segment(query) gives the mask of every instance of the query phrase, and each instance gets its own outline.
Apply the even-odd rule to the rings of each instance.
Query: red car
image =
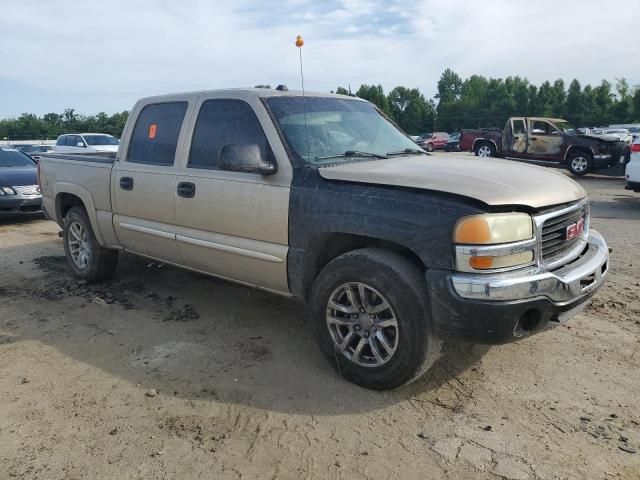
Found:
[[[450,138],[448,133],[444,132],[435,132],[429,137],[422,140],[417,144],[429,152],[440,149],[444,149]]]

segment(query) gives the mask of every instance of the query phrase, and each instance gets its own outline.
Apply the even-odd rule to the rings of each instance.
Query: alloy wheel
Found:
[[[382,294],[367,284],[360,282],[349,282],[341,285],[335,289],[329,298],[326,310],[326,323],[333,341],[335,349],[355,364],[366,367],[378,367],[387,363],[397,351],[399,336],[398,323],[394,312],[390,304]]]

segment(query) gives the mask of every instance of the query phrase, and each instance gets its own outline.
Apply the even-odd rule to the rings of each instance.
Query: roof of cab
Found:
[[[161,101],[164,99],[173,99],[177,97],[196,97],[201,95],[214,96],[218,94],[222,97],[230,98],[245,99],[259,97],[257,98],[278,97],[290,97],[294,96],[299,97],[303,96],[303,92],[299,90],[281,90],[262,88],[232,88],[230,89],[220,89],[185,92],[166,94],[141,98],[138,102],[148,103]],[[359,101],[366,101],[358,97],[324,92],[315,92],[305,91],[304,96],[311,97],[338,98]]]

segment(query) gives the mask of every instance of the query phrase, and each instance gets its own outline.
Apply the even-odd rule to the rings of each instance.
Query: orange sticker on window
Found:
[[[149,139],[153,139],[156,137],[157,125],[157,124],[153,123],[155,124],[151,124],[149,128],[148,137]]]

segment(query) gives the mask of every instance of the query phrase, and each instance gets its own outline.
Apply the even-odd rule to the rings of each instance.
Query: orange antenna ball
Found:
[[[304,41],[301,35],[299,35],[296,37],[296,41],[295,43],[296,47],[300,48],[304,45]]]

